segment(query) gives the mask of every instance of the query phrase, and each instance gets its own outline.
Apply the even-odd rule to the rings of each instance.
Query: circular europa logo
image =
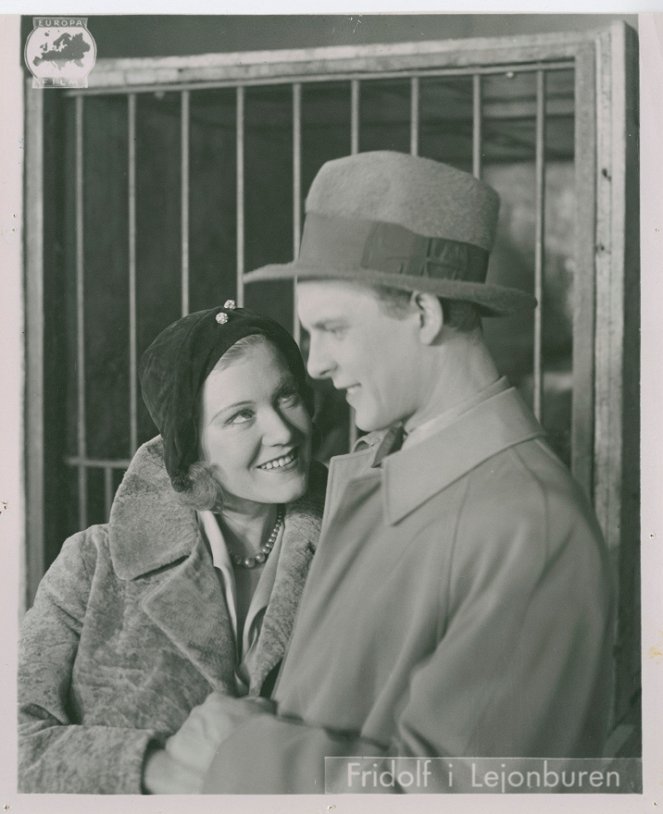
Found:
[[[54,87],[76,88],[87,87],[89,74],[93,68],[96,60],[96,42],[87,28],[87,18],[79,17],[34,17],[33,28],[26,41],[24,55],[25,62],[33,77],[33,87],[39,88]]]

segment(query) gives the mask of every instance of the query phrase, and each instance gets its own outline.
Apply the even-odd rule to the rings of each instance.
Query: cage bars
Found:
[[[355,154],[359,152],[359,128],[360,120],[359,116],[360,106],[360,85],[358,79],[351,79],[351,122],[350,145],[350,150],[351,154]]]
[[[301,237],[301,216],[302,212],[301,191],[301,161],[302,139],[302,83],[294,83],[292,87],[293,163],[293,259],[296,260],[298,256]],[[293,285],[293,333],[296,343],[300,343],[300,325],[297,310],[297,302],[296,279]]]
[[[358,153],[360,148],[360,84],[358,79],[351,79],[351,109],[350,132],[350,150],[353,155]],[[351,450],[353,448],[358,436],[357,428],[354,419],[354,410],[350,406],[349,428],[348,426],[349,446]]]
[[[236,298],[238,306],[242,307],[244,302],[244,284],[243,280],[245,263],[245,248],[244,243],[245,229],[244,206],[244,149],[245,105],[245,90],[243,86],[238,86],[236,92]]]
[[[124,467],[129,461],[111,462],[87,456],[85,427],[84,279],[83,116],[83,95],[75,93],[76,173],[76,265],[78,408],[77,455],[66,460],[78,468],[80,502],[79,521],[83,528],[87,521],[87,468],[103,467],[105,503],[112,485],[111,469]],[[543,405],[543,292],[545,249],[545,156],[546,76],[548,71],[569,67],[569,61],[547,63],[536,70],[535,173],[535,292],[539,305],[535,314],[533,364],[533,405],[536,416],[542,419]],[[137,399],[136,206],[136,125],[138,89],[133,87],[127,95],[128,159],[129,389],[130,455],[138,445]],[[484,112],[483,77],[496,74],[532,72],[532,65],[510,65],[424,71],[409,76],[410,100],[409,140],[411,154],[418,154],[421,128],[421,76],[471,76],[471,135],[472,173],[479,178],[482,174],[483,124]],[[190,95],[193,85],[178,88],[180,95],[181,312],[184,316],[189,310]],[[244,301],[245,245],[245,97],[247,84],[236,84],[236,89],[236,299],[240,307]],[[292,170],[293,258],[298,256],[302,225],[302,82],[315,81],[316,77],[301,77],[290,84],[292,92]],[[362,78],[350,77],[350,152],[355,154],[360,151],[361,128],[360,108]],[[351,418],[349,430],[350,446],[356,440],[357,430]],[[295,315],[292,328],[298,342],[300,331],[295,302]]]
[[[533,402],[533,410],[536,417],[541,421],[543,417],[543,350],[542,346],[543,336],[543,288],[545,253],[544,237],[545,221],[545,176],[546,168],[545,145],[545,73],[537,70],[536,77],[536,135],[535,158],[535,250],[534,291],[537,304],[534,316]]]
[[[128,260],[129,286],[128,296],[129,318],[129,418],[130,426],[129,441],[130,447],[129,452],[131,456],[138,446],[137,414],[138,404],[137,381],[137,309],[136,286],[136,95],[131,93],[128,97]]]
[[[419,77],[412,77],[410,81],[410,153],[415,156],[418,155],[419,147],[419,132],[420,128],[419,115],[420,96],[419,81]]]
[[[482,164],[482,88],[481,75],[476,73],[472,77],[472,171],[475,177],[481,178]]]
[[[190,152],[189,148],[190,136],[190,91],[184,89],[181,93],[181,177],[180,185],[181,189],[181,311],[183,317],[189,313],[189,212]]]
[[[84,299],[85,295],[84,276],[84,175],[83,132],[84,98],[80,96],[75,99],[75,221],[76,225],[75,246],[76,304],[76,344],[77,366],[77,449],[79,460],[87,458],[86,428],[85,373],[85,340]],[[87,525],[87,471],[85,465],[78,463],[78,516],[79,528],[84,529]]]

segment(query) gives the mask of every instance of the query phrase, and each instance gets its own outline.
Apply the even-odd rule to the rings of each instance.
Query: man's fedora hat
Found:
[[[266,265],[246,275],[247,282],[295,278],[301,280],[342,279],[433,293],[440,297],[474,302],[485,315],[502,315],[536,306],[534,296],[520,290],[485,283],[489,254],[493,244],[499,206],[499,197],[492,188],[471,175],[439,162],[390,151],[378,151],[357,154],[330,161],[322,166],[312,184],[306,202],[306,217],[298,259],[291,263]]]

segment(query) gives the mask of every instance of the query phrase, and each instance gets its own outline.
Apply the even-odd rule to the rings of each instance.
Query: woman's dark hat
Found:
[[[193,313],[178,320],[161,332],[147,349],[140,360],[139,373],[143,399],[151,416],[163,439],[165,464],[175,491],[183,491],[189,488],[189,467],[199,459],[198,405],[202,384],[224,353],[239,340],[250,335],[261,335],[273,343],[283,355],[290,370],[294,376],[308,409],[312,413],[312,393],[307,382],[305,367],[298,347],[291,335],[276,321],[246,309],[236,307],[233,300],[228,300],[223,306]]]
[[[505,315],[521,309],[532,309],[536,304],[534,297],[524,291],[485,283],[490,251],[493,245],[500,199],[492,188],[469,174],[437,161],[390,151],[362,153],[330,161],[322,166],[313,182],[306,200],[306,217],[298,259],[291,263],[267,265],[247,274],[247,282],[289,278],[308,280],[336,278],[432,293],[443,298],[463,300],[475,303],[485,315]]]

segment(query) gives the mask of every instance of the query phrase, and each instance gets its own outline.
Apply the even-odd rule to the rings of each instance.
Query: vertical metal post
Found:
[[[294,83],[292,87],[293,93],[293,216],[293,256],[295,260],[298,256],[301,236],[301,122],[302,88],[301,83]],[[296,343],[300,343],[300,325],[297,313],[297,283],[296,278],[293,285],[293,333]]]
[[[360,96],[360,87],[359,80],[351,80],[351,153],[355,154],[359,152],[359,128]],[[350,407],[349,434],[349,443],[351,449],[357,439],[357,430],[354,419],[354,411]]]
[[[137,314],[136,291],[136,94],[129,94],[128,99],[128,251],[129,273],[129,390],[130,457],[134,453],[137,447],[137,407],[138,403],[137,386]]]
[[[104,495],[105,517],[107,522],[109,517],[113,498],[113,484],[112,479],[113,471],[111,467],[104,467]]]
[[[359,150],[359,117],[360,95],[360,85],[359,80],[351,80],[351,153],[356,154]]]
[[[237,304],[242,307],[244,299],[244,284],[243,280],[245,260],[244,245],[245,218],[244,203],[244,159],[245,93],[244,87],[240,86],[237,88],[236,103],[236,255],[237,259],[236,280],[236,294]]]
[[[77,334],[76,338],[77,358],[77,404],[78,408],[77,443],[78,457],[83,462],[87,456],[86,438],[85,362],[84,279],[84,183],[83,129],[84,101],[83,96],[77,96],[75,102],[75,221],[76,227],[75,250]],[[87,471],[84,463],[78,463],[79,528],[84,529],[87,525]]]
[[[480,178],[482,171],[482,86],[480,73],[473,75],[473,90],[472,94],[473,106],[472,148],[472,171],[475,177]]]
[[[183,316],[188,314],[189,310],[189,149],[190,127],[190,91],[181,91],[181,308]]]
[[[419,110],[419,77],[412,77],[410,81],[410,153],[415,156],[418,155],[420,119]]]
[[[533,368],[534,376],[533,407],[535,415],[540,421],[543,417],[543,380],[542,355],[543,299],[543,280],[545,256],[545,172],[546,168],[545,151],[545,120],[546,110],[545,87],[545,72],[540,70],[536,72],[536,138],[535,173],[535,295],[539,304],[535,312],[534,331],[534,353]]]

